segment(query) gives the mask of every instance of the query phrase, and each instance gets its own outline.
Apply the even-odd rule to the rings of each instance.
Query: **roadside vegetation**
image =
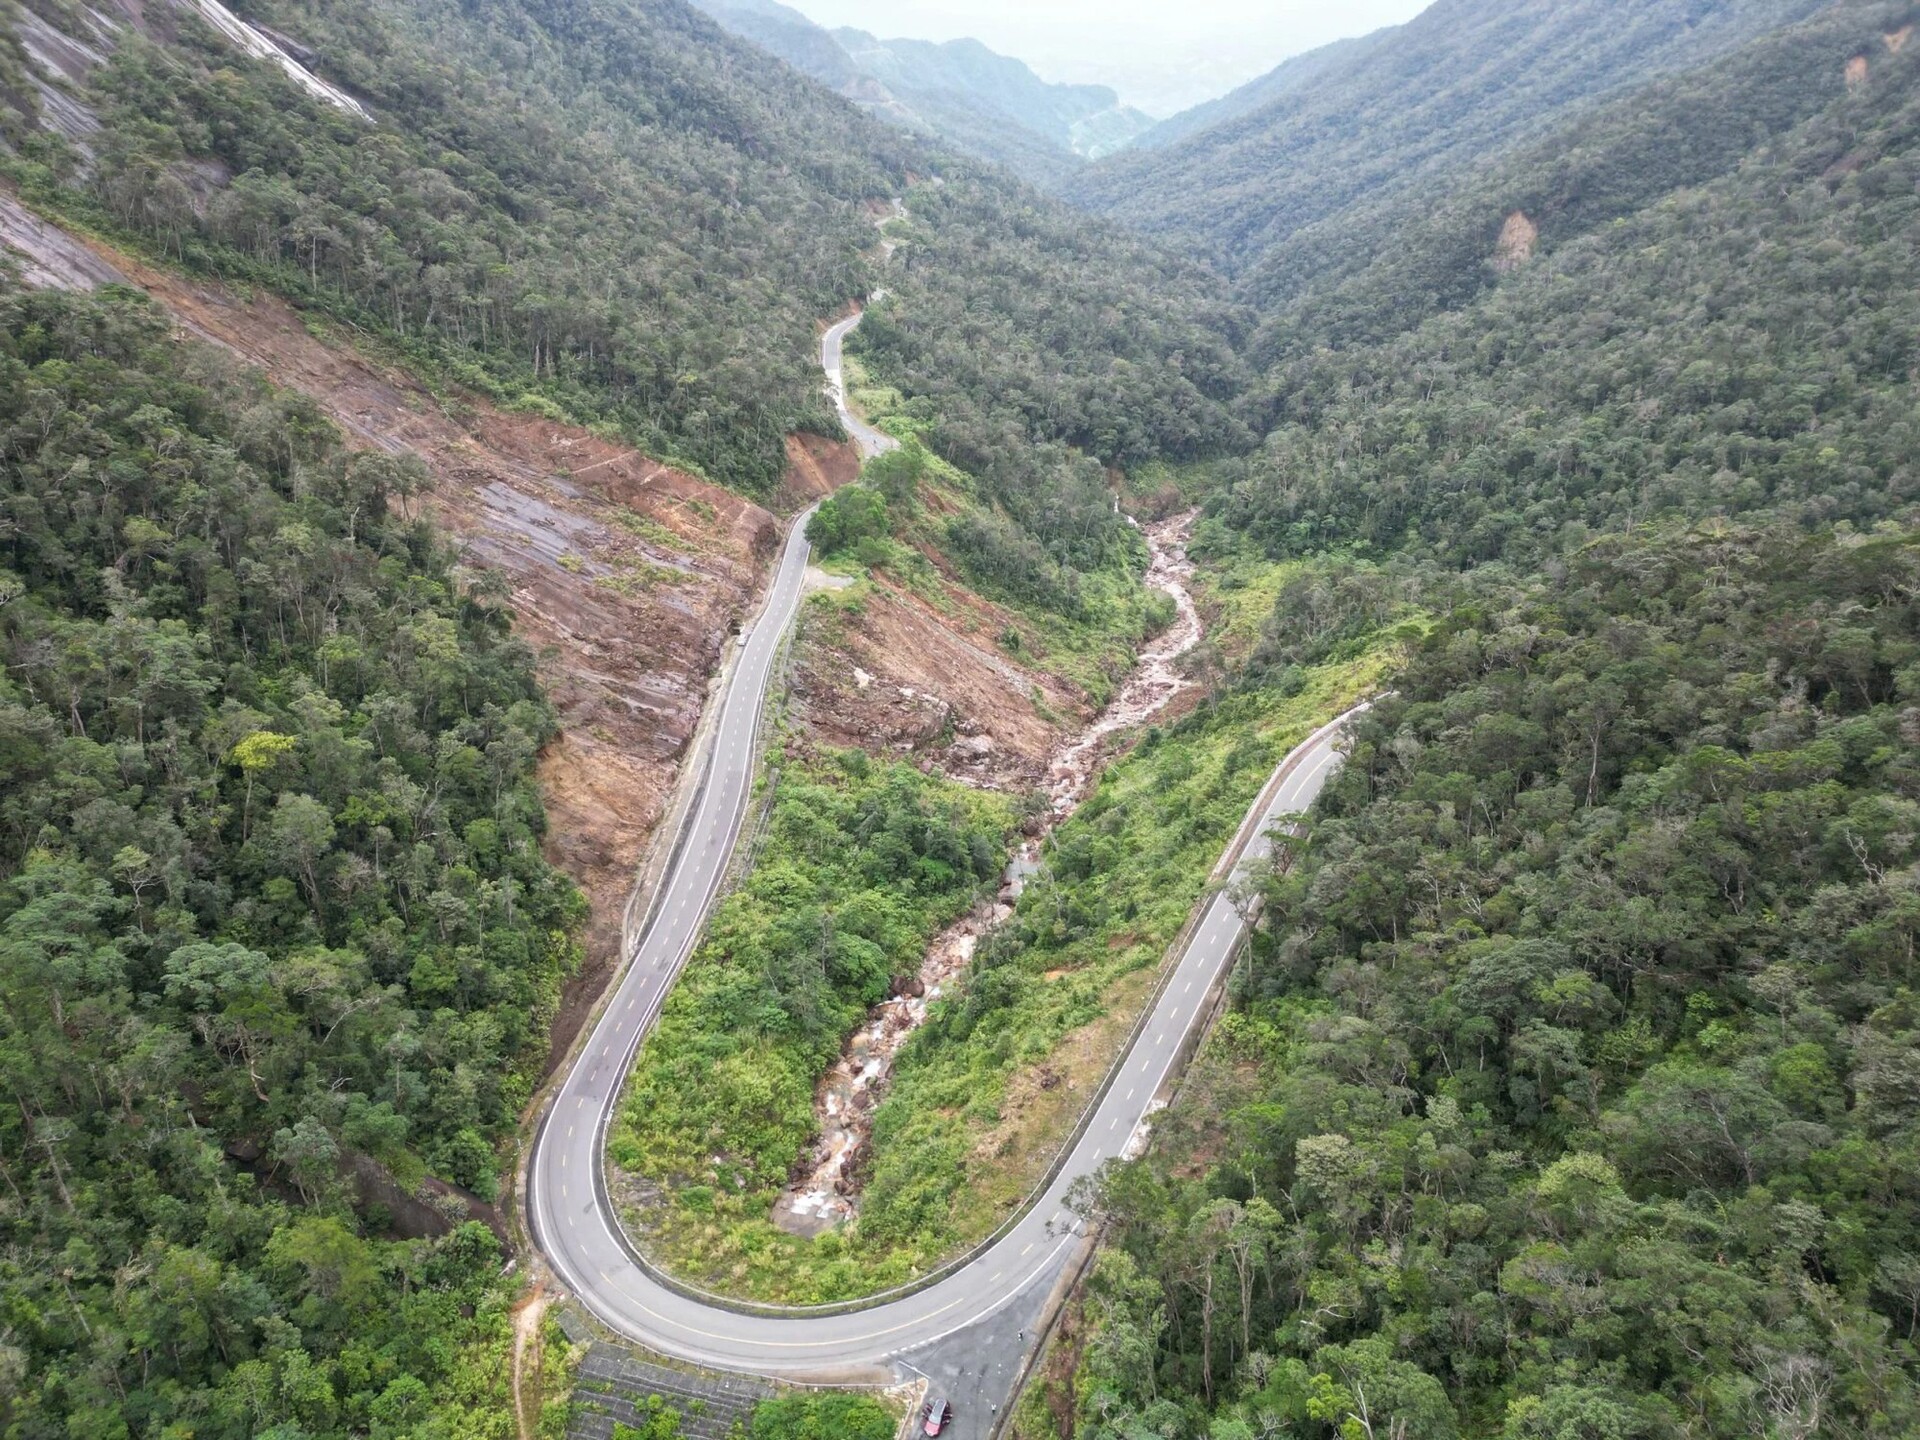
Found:
[[[1364,1407],[1412,1436],[1775,1435],[1820,1413],[1852,1435],[1907,1435],[1920,1420],[1910,1365],[1920,1230],[1915,1230],[1912,963],[1920,922],[1913,879],[1920,853],[1920,533],[1893,529],[1870,538],[1717,527],[1590,545],[1555,579],[1473,576],[1364,723],[1349,768],[1330,785],[1288,874],[1267,877],[1260,942],[1193,1094],[1148,1160],[1111,1173],[1098,1201],[1114,1239],[1087,1291],[1079,1433],[1250,1436],[1275,1427],[1327,1436]]]
[[[722,902],[641,1051],[608,1146],[609,1163],[661,1191],[660,1200],[629,1215],[662,1261],[689,1277],[731,1288],[773,1287],[792,1260],[790,1240],[767,1220],[773,1201],[814,1135],[814,1090],[849,1034],[902,976],[916,974],[929,940],[995,883],[1005,863],[1012,813],[1006,800],[850,750],[808,760],[776,756],[765,827],[741,886]],[[835,1286],[859,1286],[858,1267],[842,1263]],[[829,1244],[816,1253],[830,1269],[841,1260]]]
[[[873,872],[858,839],[860,810],[878,793],[919,797],[957,792],[1005,822],[1005,803],[849,752],[832,762],[840,774],[795,768],[777,781],[770,832],[741,891],[724,905],[642,1057],[608,1152],[615,1163],[666,1188],[634,1216],[658,1257],[689,1278],[742,1296],[800,1304],[850,1298],[903,1282],[991,1231],[1043,1173],[1101,1077],[1227,843],[1277,762],[1314,728],[1375,689],[1404,639],[1385,627],[1337,661],[1314,657],[1265,685],[1220,696],[1115,763],[1075,817],[1056,833],[1013,918],[986,941],[957,993],[934,1004],[930,1020],[901,1053],[894,1082],[877,1114],[862,1214],[855,1223],[809,1241],[777,1229],[768,1217],[792,1163],[812,1134],[814,1083],[882,988],[810,1002],[802,1011],[838,1019],[808,1042],[784,1031],[786,1011],[751,998],[784,982],[754,979],[754,966],[817,977],[814,896],[847,896]],[[960,914],[971,891],[935,891],[878,975],[911,972],[939,923]],[[821,900],[841,930],[863,909],[842,899]],[[808,854],[802,836],[828,837],[838,825],[840,839]]]
[[[1636,197],[1634,209],[1501,271],[1474,271],[1458,305],[1368,338],[1399,306],[1326,305],[1347,348],[1299,346],[1268,377],[1277,428],[1258,453],[1222,464],[1202,532],[1243,594],[1271,583],[1284,620],[1252,639],[1250,670],[1285,676],[1309,648],[1355,644],[1398,605],[1434,614],[1278,873],[1266,877],[1259,942],[1191,1085],[1144,1160],[1110,1170],[1092,1201],[1112,1236],[1069,1324],[1072,1352],[1021,1407],[1019,1435],[1083,1440],[1501,1436],[1501,1440],[1912,1434],[1920,1424],[1920,1192],[1915,1191],[1914,989],[1920,859],[1920,546],[1911,458],[1920,316],[1902,282],[1916,251],[1913,6],[1834,6],[1814,47],[1774,44],[1711,77],[1818,109],[1709,183],[1646,202],[1631,107],[1615,107],[1589,130],[1577,167]],[[1701,103],[1691,80],[1647,94],[1642,108]],[[1726,94],[1726,115],[1754,114],[1754,95]],[[1868,42],[1828,49],[1836,25]],[[1794,93],[1779,68],[1809,65]]]
[[[1252,689],[1223,696],[1170,727],[1148,731],[1136,751],[1113,765],[1071,820],[1056,832],[1012,919],[984,940],[960,992],[940,1005],[901,1055],[896,1079],[875,1117],[873,1166],[857,1228],[864,1246],[908,1249],[921,1263],[983,1237],[1005,1218],[1041,1175],[1083,1109],[1151,988],[1168,947],[1205,891],[1210,873],[1273,769],[1312,730],[1375,690],[1397,651],[1398,641],[1381,634],[1357,656],[1295,672],[1284,689]]]
[[[750,1423],[739,1440],[891,1440],[899,1430],[899,1422],[879,1401],[867,1395],[826,1392],[808,1392],[764,1401],[756,1408]]]
[[[754,863],[719,912],[629,1082],[609,1156],[659,1256],[690,1280],[771,1300],[834,1300],[906,1280],[992,1230],[1046,1167],[1124,1036],[1246,804],[1289,744],[1365,694],[1393,692],[1357,729],[1353,760],[1258,887],[1262,924],[1187,1098],[1087,1199],[1109,1221],[1105,1246],[1020,1433],[1090,1440],[1719,1440],[1920,1434],[1920,530],[1920,7],[1900,0],[1637,1],[1460,0],[1369,50],[1345,97],[1301,92],[1213,138],[1118,166],[1117,209],[1210,231],[1266,314],[1219,302],[1216,277],[859,115],[673,3],[251,0],[376,115],[373,125],[323,107],[177,9],[149,5],[72,95],[71,140],[48,130],[12,8],[0,48],[0,177],[26,204],[184,272],[285,295],[321,333],[417,371],[455,413],[468,396],[619,437],[752,496],[778,492],[794,430],[834,431],[813,361],[816,320],[885,284],[851,348],[857,396],[905,445],[820,512],[828,563],[957,607],[964,586],[1014,616],[993,643],[1106,699],[1143,639],[1168,622],[1113,493],[1201,507],[1199,705],[1141,738],[1048,844],[1043,870],[908,1048],[877,1115],[860,1220],[811,1242],[774,1230],[767,1212],[812,1137],[815,1084],[868,1011],[1002,872],[1020,805],[860,752],[781,754]],[[411,458],[351,450],[314,404],[192,343],[131,294],[22,295],[7,274],[0,315],[0,1433],[28,1440],[509,1440],[514,1304],[494,1210],[583,920],[575,888],[549,863],[534,761],[556,730],[501,588],[416,518],[426,474]],[[880,1435],[872,1402],[812,1395],[770,1402],[743,1440]],[[105,42],[68,0],[25,0],[47,24]],[[872,217],[904,195],[884,273]],[[1575,99],[1693,66],[1579,115]],[[564,1385],[569,1348],[552,1337],[540,1394]]]
[[[747,1421],[738,1421],[729,1429],[729,1440],[893,1440],[899,1429],[898,1421],[876,1398],[862,1394],[825,1391],[796,1393],[760,1401]],[[686,1414],[653,1394],[642,1403],[638,1426],[615,1422],[612,1440],[683,1440]]]

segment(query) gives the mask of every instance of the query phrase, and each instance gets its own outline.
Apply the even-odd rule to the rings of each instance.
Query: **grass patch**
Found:
[[[819,1392],[785,1396],[763,1401],[756,1407],[741,1440],[892,1440],[900,1423],[880,1401],[868,1395],[833,1392]]]
[[[1245,462],[1235,457],[1181,462],[1153,461],[1139,466],[1128,472],[1126,491],[1139,502],[1179,503],[1191,506],[1224,489],[1234,475],[1243,470]]]
[[[1237,691],[1162,733],[1150,732],[1135,752],[1112,767],[1079,812],[1054,837],[1043,872],[1028,888],[1013,919],[984,943],[963,990],[940,1005],[901,1056],[897,1077],[875,1118],[873,1169],[858,1227],[860,1245],[879,1254],[896,1247],[941,1254],[990,1234],[1044,1172],[1148,995],[1165,951],[1206,889],[1209,873],[1279,759],[1317,726],[1379,687],[1398,649],[1386,640],[1359,658],[1312,668],[1298,692]]]
[[[1226,661],[1235,666],[1245,662],[1258,645],[1285,585],[1310,569],[1313,562],[1301,560],[1274,561],[1208,516],[1197,522],[1189,552],[1200,562],[1192,592],[1209,618],[1208,634]]]
[[[611,507],[611,518],[620,528],[670,553],[706,552],[711,550],[711,544],[682,535],[649,516],[641,514],[623,504]]]
[[[659,587],[681,584],[692,578],[687,572],[668,566],[661,565],[633,555],[616,553],[601,557],[604,562],[612,567],[612,573],[596,578],[595,584],[632,599]]]
[[[829,1242],[794,1252],[766,1219],[791,1167],[813,1138],[813,1089],[851,1031],[888,992],[894,976],[916,972],[932,935],[967,909],[1001,871],[1013,817],[1007,800],[849,750],[819,761],[780,757],[766,835],[751,875],[721,905],[641,1053],[608,1145],[609,1163],[664,1190],[670,1199],[635,1218],[665,1264],[707,1285],[796,1295],[861,1289],[862,1279]]]
[[[873,427],[902,440],[918,436],[929,426],[925,422],[914,419],[905,412],[905,401],[899,389],[875,381],[863,361],[843,348],[842,361],[842,377],[849,408]]]
[[[790,769],[778,782],[773,833],[748,884],[726,903],[643,1054],[608,1152],[614,1161],[665,1185],[671,1198],[641,1217],[657,1256],[683,1275],[728,1293],[796,1304],[845,1299],[903,1283],[992,1231],[1048,1168],[1151,991],[1166,948],[1205,889],[1213,865],[1277,762],[1312,729],[1380,685],[1396,651],[1387,639],[1362,657],[1308,669],[1298,692],[1239,691],[1144,742],[1110,769],[1081,811],[1056,833],[1043,873],[1029,886],[1013,919],[985,943],[967,982],[904,1050],[895,1083],[876,1116],[872,1177],[858,1222],[811,1241],[776,1230],[768,1217],[792,1161],[811,1139],[813,1085],[865,1008],[849,1001],[808,1045],[792,1034],[755,971],[796,972],[813,964],[819,937],[779,907],[813,913],[829,891],[849,891],[867,863],[848,817],[878,783],[929,799],[961,788],[877,763],[860,779]],[[971,893],[950,886],[925,895],[893,963],[910,969],[941,922],[958,914]],[[793,821],[822,808],[821,787],[840,793],[818,833]],[[1004,801],[960,791],[990,810],[990,824],[1006,824]],[[837,918],[859,913],[856,904],[825,905]]]

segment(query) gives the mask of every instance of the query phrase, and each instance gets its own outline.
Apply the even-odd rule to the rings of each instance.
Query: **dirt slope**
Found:
[[[823,744],[897,756],[964,781],[1010,792],[1028,791],[1044,783],[1049,756],[1064,732],[1060,718],[1076,719],[1088,709],[1084,693],[1059,677],[1017,666],[999,653],[993,638],[1010,623],[998,608],[954,587],[944,613],[918,596],[881,581],[850,602],[834,597],[810,607],[804,616],[792,682],[794,713],[809,737]]]

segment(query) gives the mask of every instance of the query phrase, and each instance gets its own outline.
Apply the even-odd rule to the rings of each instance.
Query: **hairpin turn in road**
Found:
[[[1065,1198],[1072,1183],[1130,1147],[1245,933],[1245,923],[1229,894],[1212,893],[1148,1016],[1072,1150],[1038,1200],[991,1246],[923,1288],[862,1309],[806,1312],[735,1306],[668,1281],[633,1252],[613,1211],[602,1168],[604,1136],[634,1056],[699,935],[728,865],[751,797],[759,727],[784,634],[799,610],[809,549],[804,532],[810,513],[795,520],[761,614],[743,634],[704,758],[704,775],[630,962],[551,1099],[527,1164],[524,1201],[533,1236],[555,1275],[605,1326],[652,1350],[711,1367],[774,1375],[824,1374],[871,1367],[967,1327],[1037,1285],[1054,1283],[1080,1237]],[[1242,864],[1267,855],[1269,822],[1310,805],[1340,760],[1336,743],[1355,710],[1309,737],[1282,763],[1241,830]]]

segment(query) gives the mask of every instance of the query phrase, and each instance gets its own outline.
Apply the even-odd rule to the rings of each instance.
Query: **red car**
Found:
[[[930,1401],[922,1409],[923,1433],[928,1436],[939,1436],[951,1422],[953,1413],[950,1403],[943,1398]]]

